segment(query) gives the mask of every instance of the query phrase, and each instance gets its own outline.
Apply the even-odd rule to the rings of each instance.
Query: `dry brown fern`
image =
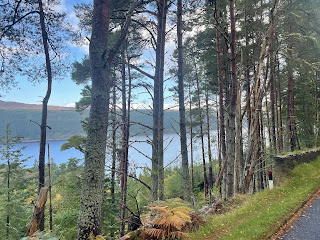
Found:
[[[205,224],[205,218],[201,215],[200,215],[193,211],[194,212],[190,212],[189,214],[191,218],[191,223],[188,223],[186,227],[186,229],[190,231],[191,230],[197,229],[201,226]]]
[[[154,219],[151,224],[153,228],[145,229],[140,239],[146,240],[147,239],[181,239],[189,234],[182,232],[187,225],[191,223],[191,217],[189,216],[190,208],[184,206],[180,207],[175,207],[171,208],[167,206],[155,206],[149,208],[158,213]]]

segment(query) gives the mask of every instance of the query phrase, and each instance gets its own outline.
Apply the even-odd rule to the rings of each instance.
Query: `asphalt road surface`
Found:
[[[312,203],[312,205],[308,208],[306,210],[293,225],[290,229],[288,233],[287,233],[281,238],[279,239],[288,240],[320,240],[320,194]]]

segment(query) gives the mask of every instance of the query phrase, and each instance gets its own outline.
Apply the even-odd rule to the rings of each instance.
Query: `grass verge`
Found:
[[[248,198],[242,206],[232,211],[225,214],[211,216],[206,225],[202,227],[197,231],[190,234],[190,239],[198,240],[201,239],[211,239],[236,240],[270,239],[289,218],[302,206],[304,201],[317,190],[320,184],[320,156],[316,160],[307,164],[303,164],[299,165],[292,170],[287,180],[282,187],[278,187],[272,190],[267,190],[248,197]]]

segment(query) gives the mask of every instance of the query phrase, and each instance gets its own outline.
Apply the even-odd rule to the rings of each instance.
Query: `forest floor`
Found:
[[[299,210],[306,205],[314,197],[320,186],[320,157],[316,160],[308,164],[302,164],[293,169],[288,178],[281,187],[277,187],[272,190],[266,190],[251,196],[237,196],[234,198],[243,198],[246,200],[239,203],[239,207],[234,207],[234,209],[224,214],[210,216],[207,221],[206,225],[202,227],[197,231],[190,234],[190,239],[211,239],[249,240],[258,239],[275,239],[282,234],[276,235],[280,230],[284,231],[283,226],[290,221],[290,219],[298,214]]]

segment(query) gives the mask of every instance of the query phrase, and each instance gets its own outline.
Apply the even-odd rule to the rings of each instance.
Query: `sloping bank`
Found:
[[[239,240],[264,239],[270,239],[280,228],[283,225],[302,207],[304,202],[320,187],[320,157],[317,157],[314,161],[297,165],[287,174],[285,178],[282,176],[283,182],[280,187],[277,187],[272,190],[267,190],[248,197],[244,204],[238,208],[232,211],[222,215],[215,215],[210,218],[207,225],[203,226],[196,232],[190,234],[191,239],[235,239]],[[306,155],[303,156],[306,161],[310,161],[310,159],[306,159]]]

